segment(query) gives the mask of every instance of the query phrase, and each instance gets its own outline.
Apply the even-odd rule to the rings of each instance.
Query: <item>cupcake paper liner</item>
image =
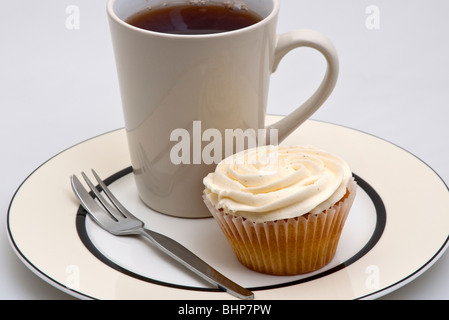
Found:
[[[347,192],[343,198],[330,208],[318,214],[308,214],[294,218],[257,223],[245,218],[226,213],[217,209],[204,197],[205,202],[226,237],[239,261],[248,268],[258,272],[275,275],[299,275],[317,270],[328,264],[334,258],[343,228],[356,194],[356,182],[352,178],[347,187]]]

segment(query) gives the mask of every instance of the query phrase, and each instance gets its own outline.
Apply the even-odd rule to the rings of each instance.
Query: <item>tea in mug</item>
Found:
[[[262,17],[248,8],[244,5],[232,5],[225,2],[223,3],[212,3],[202,4],[178,3],[144,10],[133,15],[125,21],[129,24],[139,28],[151,31],[171,34],[190,35],[199,35],[221,33],[241,29],[257,23],[261,21]]]

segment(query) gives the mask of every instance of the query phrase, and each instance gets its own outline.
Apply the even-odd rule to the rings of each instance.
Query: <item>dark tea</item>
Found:
[[[262,17],[245,6],[235,6],[225,3],[189,4],[190,3],[182,4],[178,3],[161,7],[144,10],[135,14],[126,20],[127,23],[139,28],[157,32],[173,34],[190,35],[212,34],[236,30],[250,26],[261,21]]]

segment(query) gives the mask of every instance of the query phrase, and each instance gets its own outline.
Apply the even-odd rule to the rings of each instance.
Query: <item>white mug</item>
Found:
[[[248,7],[263,17],[262,21],[242,29],[220,33],[200,35],[176,35],[145,30],[132,26],[125,21],[128,17],[144,9],[166,3],[178,3],[186,0],[109,0],[107,8],[119,82],[128,141],[134,175],[140,197],[146,205],[156,211],[178,217],[193,218],[210,217],[209,213],[202,200],[203,178],[214,169],[216,163],[202,157],[208,153],[215,161],[225,156],[209,146],[213,142],[223,147],[228,144],[214,140],[218,134],[226,138],[226,132],[268,129],[276,132],[279,143],[314,113],[330,95],[336,84],[339,66],[337,53],[331,42],[320,33],[310,30],[299,30],[277,35],[276,30],[279,7],[279,0],[244,0]],[[275,71],[281,59],[290,51],[299,47],[309,47],[317,50],[327,59],[327,70],[321,85],[311,98],[300,107],[277,123],[266,129],[265,122],[270,75]],[[186,140],[188,138],[189,150],[184,149]]]

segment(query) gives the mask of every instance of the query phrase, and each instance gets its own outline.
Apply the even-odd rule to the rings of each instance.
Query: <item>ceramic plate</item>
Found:
[[[447,186],[431,168],[408,152],[386,141],[365,133],[333,124],[309,120],[291,135],[283,144],[310,144],[340,155],[350,164],[358,184],[358,194],[345,226],[335,258],[323,269],[302,276],[284,277],[264,275],[248,270],[237,261],[215,221],[211,218],[188,220],[161,215],[144,206],[138,198],[127,149],[125,129],[113,131],[78,144],[53,157],[33,172],[18,189],[11,202],[7,217],[7,226],[11,244],[20,259],[41,278],[58,288],[76,297],[87,299],[233,299],[228,295],[211,287],[193,274],[156,250],[142,239],[131,237],[115,237],[103,231],[85,214],[71,190],[70,176],[94,168],[102,176],[126,207],[145,222],[147,227],[174,238],[231,279],[253,290],[257,299],[374,299],[391,292],[419,276],[441,257],[448,245],[449,227],[449,194]],[[267,122],[275,122],[280,117],[268,116]]]

